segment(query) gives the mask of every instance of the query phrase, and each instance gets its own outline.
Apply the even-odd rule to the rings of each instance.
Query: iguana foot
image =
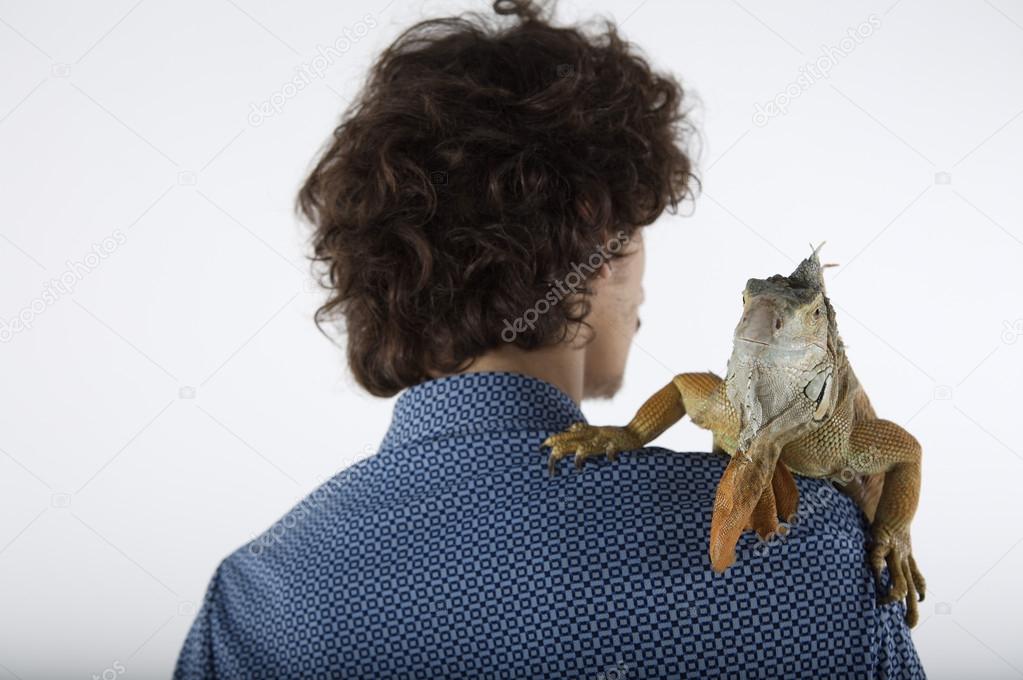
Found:
[[[773,496],[767,492],[771,487],[766,488],[743,530],[744,533],[751,530],[756,532],[759,538],[764,541],[768,541],[778,534],[780,526],[778,520],[777,510]]]
[[[758,538],[763,542],[769,542],[778,537],[783,537],[787,536],[792,526],[786,523],[776,521],[772,524],[759,526],[751,524],[744,527],[743,532],[752,531],[756,533]]]
[[[548,463],[549,472],[553,475],[557,473],[558,465],[562,459],[573,455],[576,468],[581,469],[587,459],[604,455],[611,461],[617,460],[617,453],[643,447],[639,437],[626,427],[604,426],[593,426],[583,423],[576,423],[564,432],[550,436],[543,442],[542,446],[552,448]]]
[[[874,531],[874,543],[870,553],[872,566],[876,577],[880,584],[883,567],[887,565],[890,578],[890,587],[887,595],[881,598],[881,603],[886,604],[905,599],[906,605],[906,621],[909,627],[915,626],[918,620],[918,601],[923,601],[925,596],[925,582],[911,553],[910,535],[908,529],[894,530],[878,526]]]
[[[777,464],[773,473],[772,482],[765,487],[743,531],[754,530],[762,541],[768,541],[776,536],[786,536],[790,528],[790,522],[795,514],[795,504],[798,499],[798,492],[790,472],[781,464]],[[780,514],[782,521],[778,521]]]

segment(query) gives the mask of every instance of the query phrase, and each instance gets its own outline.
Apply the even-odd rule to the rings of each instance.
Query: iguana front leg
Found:
[[[694,423],[713,432],[715,445],[731,455],[739,426],[738,417],[725,396],[723,380],[714,373],[681,373],[646,401],[629,424],[623,427],[611,426],[594,426],[578,422],[566,431],[549,437],[542,445],[550,448],[549,469],[552,475],[556,473],[558,464],[565,458],[574,455],[576,468],[581,468],[587,459],[603,455],[614,461],[618,453],[643,447],[688,414]],[[799,492],[789,471],[777,465],[770,487],[765,488],[757,506],[758,512],[747,515],[748,524],[739,529],[752,528],[764,539],[778,532],[778,514],[787,521],[795,514]]]
[[[673,382],[662,388],[642,405],[630,423],[624,427],[610,426],[593,426],[583,423],[575,423],[565,432],[550,436],[542,446],[551,448],[548,466],[550,474],[556,474],[558,465],[563,458],[574,455],[576,468],[582,468],[587,459],[595,456],[606,455],[608,459],[614,461],[620,452],[641,448],[661,434],[685,415],[684,400]]]
[[[880,418],[857,423],[850,434],[848,463],[858,472],[866,474],[884,473],[884,483],[872,525],[873,545],[871,552],[871,564],[879,580],[883,567],[887,564],[891,581],[889,592],[883,601],[887,603],[905,599],[907,608],[906,619],[909,626],[914,626],[918,619],[918,597],[921,602],[925,596],[925,582],[912,555],[910,525],[918,504],[922,453],[920,445],[914,437],[895,423]]]
[[[735,547],[742,532],[751,524],[756,528],[764,513],[760,506],[765,496],[775,498],[774,485],[780,486],[783,494],[788,492],[783,478],[779,476],[779,458],[784,445],[796,436],[801,424],[801,414],[797,408],[789,408],[764,425],[753,439],[747,450],[735,452],[732,457],[717,487],[710,531],[710,555],[712,568],[719,573],[731,566],[735,558]]]
[[[715,443],[721,437],[729,454],[734,448],[734,441],[738,428],[738,418],[725,397],[723,380],[714,373],[679,373],[670,383],[659,390],[642,405],[630,423],[624,427],[610,426],[593,426],[583,423],[574,424],[569,430],[549,437],[541,446],[552,448],[548,469],[554,474],[560,461],[574,454],[577,468],[581,468],[587,459],[605,454],[612,461],[620,452],[640,448],[652,441],[687,414],[696,424],[715,433]]]

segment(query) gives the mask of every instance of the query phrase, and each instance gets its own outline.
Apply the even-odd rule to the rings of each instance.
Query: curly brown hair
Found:
[[[330,294],[316,315],[317,325],[340,320],[347,336],[348,361],[357,381],[373,395],[388,396],[435,375],[460,371],[486,350],[501,346],[503,328],[546,295],[555,282],[612,236],[624,232],[626,239],[689,196],[696,184],[686,146],[691,128],[682,107],[683,89],[672,76],[655,72],[608,20],[591,33],[584,27],[554,27],[545,17],[550,11],[525,0],[498,0],[493,11],[512,20],[475,14],[424,21],[403,32],[377,59],[358,98],[346,112],[300,192],[297,207],[314,226],[312,258],[324,267],[322,282]],[[586,287],[551,308],[511,341],[526,350],[561,342],[589,313]]]

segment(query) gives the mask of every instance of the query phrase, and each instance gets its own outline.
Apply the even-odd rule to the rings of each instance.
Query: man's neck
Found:
[[[488,351],[476,359],[463,373],[486,372],[512,372],[527,375],[548,382],[563,391],[578,405],[582,400],[584,387],[585,349],[574,349],[564,344],[528,351],[510,345]]]

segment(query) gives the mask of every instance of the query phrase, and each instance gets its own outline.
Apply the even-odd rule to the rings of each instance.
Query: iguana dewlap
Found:
[[[779,532],[779,514],[786,522],[794,518],[799,494],[790,473],[834,480],[856,501],[871,523],[873,542],[869,560],[879,580],[886,564],[892,581],[884,602],[906,599],[908,625],[915,625],[926,587],[911,552],[910,525],[920,497],[921,447],[915,438],[895,423],[877,418],[847,359],[836,325],[834,309],[825,293],[818,248],[789,275],[749,280],[743,293],[743,315],[735,330],[733,349],[724,380],[712,373],[682,373],[644,403],[630,423],[623,427],[605,427],[576,423],[568,431],[549,437],[543,444],[552,449],[549,463],[552,474],[561,459],[574,454],[577,468],[588,458],[603,455],[613,460],[618,453],[643,447],[688,413],[694,423],[713,432],[714,448],[732,456],[717,489],[711,524],[710,553],[712,567],[720,573],[735,561],[735,547],[742,532],[751,527],[765,540]]]

